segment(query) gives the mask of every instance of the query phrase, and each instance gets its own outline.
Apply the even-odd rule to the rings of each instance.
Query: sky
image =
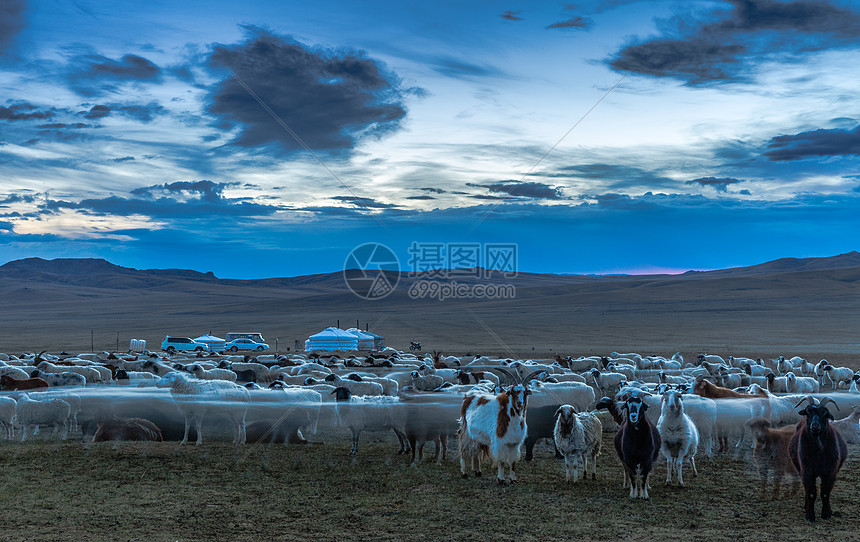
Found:
[[[234,279],[338,272],[354,248],[370,241],[390,247],[408,271],[412,246],[503,243],[516,246],[518,271],[557,273],[655,273],[749,265],[780,257],[829,256],[858,249],[860,229],[860,5],[841,1],[779,0],[396,2],[392,1],[128,2],[0,0],[0,263],[21,258],[93,257],[136,268],[191,268]]]

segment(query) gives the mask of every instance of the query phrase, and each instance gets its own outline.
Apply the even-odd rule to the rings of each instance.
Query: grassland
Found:
[[[349,444],[343,433],[329,428],[316,436],[326,444],[302,446],[233,445],[209,442],[198,448],[169,443],[90,444],[44,440],[0,443],[0,508],[0,539],[11,541],[339,540],[696,540],[721,541],[858,540],[857,521],[860,505],[858,448],[852,449],[832,498],[838,517],[809,526],[803,517],[801,493],[777,500],[759,496],[758,482],[746,461],[720,457],[713,461],[700,458],[698,478],[688,477],[687,488],[664,487],[665,469],[657,468],[649,501],[631,501],[621,486],[621,471],[611,447],[611,436],[606,434],[596,480],[566,485],[561,465],[545,446],[538,448],[535,461],[519,466],[520,483],[499,488],[491,475],[463,480],[454,461],[411,468],[404,457],[396,455],[396,440],[386,434],[365,434],[358,459],[347,456]]]

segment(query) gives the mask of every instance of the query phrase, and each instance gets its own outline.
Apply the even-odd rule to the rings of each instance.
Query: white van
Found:
[[[256,343],[266,343],[265,339],[262,337],[261,333],[255,332],[228,332],[225,337],[226,342],[230,342],[236,339],[244,338],[245,339],[250,339]]]

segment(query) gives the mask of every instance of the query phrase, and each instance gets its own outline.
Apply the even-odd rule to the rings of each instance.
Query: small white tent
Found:
[[[364,333],[373,337],[374,341],[374,350],[381,350],[385,348],[384,340],[385,341],[384,337],[368,331],[365,331]]]
[[[375,343],[374,336],[368,332],[355,328],[351,328],[346,331],[354,335],[358,338],[358,350],[363,350],[370,351],[375,349]]]
[[[310,336],[305,342],[305,351],[319,350],[328,351],[345,351],[358,349],[358,338],[353,334],[338,328],[333,327],[329,327],[318,333]]]
[[[219,338],[210,334],[204,334],[199,337],[195,338],[194,341],[203,343],[208,345],[211,351],[217,351],[224,350],[226,343],[225,339]]]

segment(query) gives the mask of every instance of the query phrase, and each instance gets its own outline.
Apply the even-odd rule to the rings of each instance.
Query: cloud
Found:
[[[520,10],[505,10],[500,16],[501,18],[512,21],[521,21],[524,19],[521,17],[519,17]]]
[[[92,126],[84,123],[50,123],[48,124],[37,125],[36,128],[43,129],[53,129],[57,130],[68,129],[77,129],[88,128]]]
[[[435,71],[445,76],[460,79],[469,79],[479,77],[496,77],[509,78],[510,76],[501,70],[493,66],[485,64],[480,65],[446,56],[429,59],[429,62]]]
[[[509,196],[539,199],[559,200],[565,198],[558,187],[552,187],[546,184],[538,182],[523,182],[507,181],[505,182],[496,183],[485,185],[481,184],[467,183],[468,186],[488,188],[492,192],[499,192],[508,194]],[[491,198],[478,198],[481,199],[496,199],[501,197],[492,196]]]
[[[363,208],[383,209],[388,208],[394,208],[399,207],[397,205],[379,202],[371,198],[352,196],[334,196],[329,198],[330,199],[347,203],[351,203]]]
[[[37,119],[41,120],[48,119],[54,116],[55,112],[53,110],[41,111],[36,111],[37,107],[31,104],[24,102],[19,102],[6,107],[0,106],[0,120],[16,121],[21,120],[30,120]]]
[[[208,96],[207,111],[218,119],[218,126],[223,129],[239,128],[239,133],[231,143],[244,147],[275,144],[288,152],[304,148],[269,113],[251,94],[249,89],[311,149],[333,151],[351,150],[364,137],[379,137],[397,129],[406,113],[398,78],[387,71],[382,63],[366,56],[363,52],[344,49],[335,50],[313,49],[288,37],[278,36],[261,29],[248,27],[249,39],[239,44],[215,46],[208,60],[209,67],[221,77],[229,67],[238,77],[230,76],[214,85]]]
[[[152,198],[159,193],[164,194],[185,196],[186,197],[196,197],[203,201],[214,203],[218,203],[224,201],[223,196],[223,190],[229,187],[236,186],[241,183],[235,182],[220,182],[216,183],[208,180],[202,180],[200,181],[179,181],[137,188],[130,191],[131,195],[142,196]]]
[[[411,200],[433,200],[438,199],[434,197],[429,195],[417,195],[415,196],[408,196],[404,199]]]
[[[12,203],[32,203],[36,199],[36,195],[26,194],[22,195],[13,193],[8,195],[4,198],[0,200],[0,205],[4,205]]]
[[[134,161],[136,157],[130,156],[126,156],[124,157],[123,157],[112,159],[113,162],[122,163],[120,162]]]
[[[125,105],[121,104],[97,105],[92,106],[90,110],[83,114],[83,117],[87,119],[97,119],[106,117],[114,113],[143,122],[150,122],[157,116],[164,112],[164,107],[159,104],[155,101],[145,105]]]
[[[559,29],[582,28],[586,28],[591,25],[591,21],[587,19],[580,16],[577,16],[570,19],[563,21],[558,22],[547,26],[546,29]]]
[[[124,55],[120,60],[115,60],[93,53],[76,54],[68,59],[69,68],[66,76],[72,90],[83,96],[93,96],[117,90],[119,84],[126,82],[159,82],[162,77],[162,69],[146,58],[131,54]]]
[[[860,13],[836,6],[827,1],[800,0],[785,2],[774,0],[727,0],[733,7],[729,10],[714,10],[709,17],[715,22],[707,23],[678,17],[664,24],[667,28],[665,35],[628,44],[608,61],[613,69],[647,75],[680,79],[689,85],[746,81],[754,71],[757,63],[776,58],[791,59],[830,47],[857,47],[860,36]]]
[[[698,184],[704,187],[709,186],[713,187],[718,192],[726,193],[728,185],[743,182],[740,180],[732,178],[723,178],[705,177],[692,180],[686,182],[687,185]]]
[[[837,156],[860,155],[860,124],[851,130],[835,129],[821,129],[790,135],[777,136],[771,139],[767,146],[770,150],[764,153],[771,161],[786,161],[797,160],[814,156]]]
[[[8,51],[19,32],[23,29],[25,24],[24,15],[26,4],[25,0],[2,0],[0,3],[0,54]]]

